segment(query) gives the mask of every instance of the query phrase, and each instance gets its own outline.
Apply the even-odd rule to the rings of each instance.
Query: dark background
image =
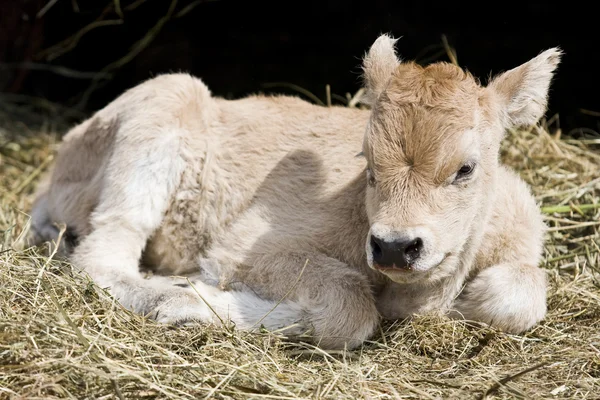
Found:
[[[400,39],[396,47],[402,57],[424,63],[448,59],[442,44],[442,34],[456,51],[458,62],[484,81],[490,75],[515,67],[550,47],[559,46],[566,52],[552,87],[548,118],[558,113],[560,126],[565,134],[580,135],[583,128],[600,131],[600,56],[598,18],[591,3],[563,2],[554,4],[538,1],[470,3],[413,1],[281,1],[277,2],[241,1],[101,0],[0,0],[0,91],[9,99],[43,98],[87,113],[102,107],[126,89],[158,73],[173,71],[188,71],[202,78],[216,95],[233,98],[260,91],[303,95],[291,89],[262,86],[270,82],[286,82],[299,85],[325,100],[325,85],[329,84],[333,93],[343,95],[356,92],[360,86],[360,58],[380,33],[388,32]],[[104,70],[108,79],[93,79],[94,73]],[[75,77],[73,71],[89,74]]]

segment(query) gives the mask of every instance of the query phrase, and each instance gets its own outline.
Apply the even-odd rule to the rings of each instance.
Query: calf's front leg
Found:
[[[539,267],[546,227],[538,207],[528,187],[516,173],[502,167],[499,172],[499,184],[496,189],[495,203],[491,217],[487,224],[487,230],[478,254],[476,263],[479,267],[476,274],[466,282],[465,288],[455,302],[454,309],[466,319],[481,321],[511,333],[522,333],[543,319],[546,313],[547,284],[545,271]]]
[[[543,319],[547,311],[546,300],[547,281],[545,271],[534,265],[511,263],[495,264],[482,270],[471,280],[466,285],[464,289],[455,302],[452,315],[474,321],[480,321],[510,333],[518,334],[527,330]]]
[[[379,314],[376,308],[371,286],[367,278],[344,263],[317,252],[299,251],[297,252],[267,252],[249,259],[247,267],[240,267],[231,279],[235,282],[242,282],[245,289],[258,294],[262,298],[277,301],[284,299],[280,306],[293,307],[301,313],[300,321],[313,341],[322,348],[336,349],[343,348],[354,348],[360,345],[373,334],[379,320]]]

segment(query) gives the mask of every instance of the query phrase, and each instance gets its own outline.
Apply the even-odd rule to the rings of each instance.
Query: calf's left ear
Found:
[[[504,113],[506,127],[523,126],[530,126],[536,124],[546,111],[548,100],[548,94],[551,81],[563,53],[558,47],[546,50],[536,57],[518,67],[494,77],[488,86],[488,90],[493,90],[499,99]]]

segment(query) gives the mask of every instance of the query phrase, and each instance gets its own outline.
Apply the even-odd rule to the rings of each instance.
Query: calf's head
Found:
[[[548,90],[554,71],[560,60],[561,50],[554,48],[543,52],[525,64],[494,77],[487,86],[483,86],[467,72],[452,64],[438,63],[423,67],[411,62],[399,62],[394,49],[396,40],[383,34],[375,42],[365,57],[363,66],[367,100],[372,109],[364,140],[363,153],[367,161],[366,174],[367,178],[366,205],[370,228],[366,243],[366,253],[369,266],[382,272],[395,281],[404,283],[438,279],[452,274],[458,267],[470,246],[475,246],[481,235],[494,195],[500,141],[508,127],[535,124],[546,110]]]

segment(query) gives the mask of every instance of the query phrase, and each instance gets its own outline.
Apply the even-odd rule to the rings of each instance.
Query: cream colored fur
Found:
[[[539,265],[545,226],[530,192],[517,175],[498,164],[499,145],[505,130],[517,124],[535,124],[545,110],[549,85],[560,56],[560,50],[550,49],[522,66],[500,75],[485,88],[459,68],[442,62],[425,68],[398,60],[394,50],[395,39],[382,34],[365,57],[364,74],[370,111],[338,107],[319,107],[293,97],[252,96],[232,101],[213,97],[203,82],[186,74],[164,74],[132,88],[65,135],[52,172],[39,189],[33,212],[33,243],[57,239],[56,223],[65,223],[72,239],[60,249],[99,285],[108,288],[125,307],[167,323],[220,323],[229,319],[241,329],[279,329],[291,336],[309,332],[323,348],[356,347],[372,335],[381,314],[387,318],[405,318],[417,313],[438,312],[491,324],[510,332],[521,333],[542,319],[546,311],[546,279]],[[372,234],[387,240],[418,237],[424,243],[420,258],[404,270],[384,268],[373,262]],[[475,165],[471,176],[456,180],[457,172],[467,162]],[[154,276],[146,280],[139,268],[155,270]],[[171,275],[190,276],[193,287]]]

